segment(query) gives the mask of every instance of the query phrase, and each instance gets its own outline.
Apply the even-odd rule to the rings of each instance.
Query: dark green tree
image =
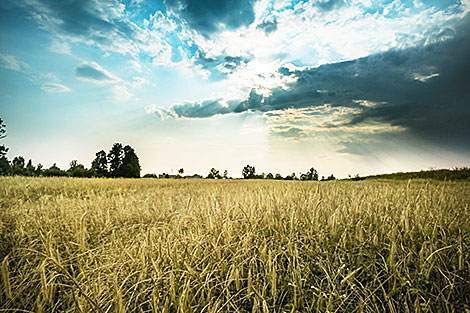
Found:
[[[72,160],[70,164],[70,167],[68,171],[69,176],[76,177],[91,177],[91,172],[86,169],[83,164],[79,164],[77,160]]]
[[[108,152],[107,158],[109,166],[109,170],[112,177],[118,177],[119,175],[119,170],[122,164],[122,163],[124,156],[124,151],[123,147],[121,143],[115,143],[112,147],[109,153]]]
[[[228,179],[228,171],[226,170],[224,170],[224,172],[222,176],[222,178],[227,179]]]
[[[95,154],[95,159],[92,161],[91,170],[92,171],[94,176],[101,177],[106,177],[109,175],[108,168],[108,164],[106,152],[103,149]]]
[[[6,155],[9,149],[3,145],[0,145],[0,158],[5,157],[6,159]]]
[[[42,174],[43,170],[43,165],[39,163],[36,167],[35,170],[35,174],[36,176],[40,176]]]
[[[0,118],[0,139],[2,139],[6,137],[6,126],[7,125],[3,124],[3,119]]]
[[[326,178],[327,181],[336,180],[336,179],[332,173],[330,176],[328,176],[327,180]]]
[[[305,181],[309,180],[309,181],[313,180],[318,181],[318,172],[312,167],[306,174],[302,174],[300,178],[300,180],[304,180]]]
[[[212,168],[209,173],[207,177],[207,178],[212,179],[219,178],[221,177],[219,171],[214,168]]]
[[[244,179],[250,179],[255,178],[255,167],[248,165],[244,167],[242,171],[242,175]]]
[[[44,176],[68,176],[67,172],[62,170],[54,163],[50,168],[43,171],[42,174]]]
[[[140,168],[139,160],[136,154],[134,149],[128,145],[126,145],[123,149],[124,155],[122,159],[122,162],[118,169],[118,176],[120,177],[135,178],[139,178],[140,176],[141,166]]]
[[[11,170],[10,163],[6,155],[9,149],[3,145],[0,145],[0,175],[7,175],[11,174]],[[6,137],[6,126],[7,125],[3,124],[3,121],[0,117],[0,139],[2,139]]]
[[[25,173],[25,160],[23,156],[18,156],[14,158],[12,162],[12,169],[13,175],[24,175]]]
[[[0,175],[10,175],[11,173],[11,168],[10,163],[7,158],[6,156],[0,156]],[[0,148],[2,147],[1,145]]]
[[[294,171],[291,175],[287,175],[284,179],[285,180],[297,180],[297,178],[295,173]]]
[[[26,166],[25,171],[27,176],[35,176],[35,168],[32,163],[32,161],[30,158]]]
[[[274,179],[274,177],[272,173],[268,173],[266,177],[266,179]]]

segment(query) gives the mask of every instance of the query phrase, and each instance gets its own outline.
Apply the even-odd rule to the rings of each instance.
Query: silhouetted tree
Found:
[[[95,154],[95,159],[92,161],[91,170],[95,176],[100,177],[107,177],[109,174],[108,169],[108,165],[106,153],[103,149]]]
[[[30,158],[26,166],[25,170],[25,174],[28,176],[35,176],[35,168],[32,163],[32,161]]]
[[[182,168],[181,167],[178,171],[178,172],[180,175],[184,174],[184,169]]]
[[[157,178],[159,177],[155,174],[153,173],[150,173],[146,174],[142,177],[145,178]]]
[[[242,171],[242,175],[244,179],[250,179],[255,178],[255,167],[248,165],[244,167]]]
[[[14,158],[12,162],[12,169],[13,175],[25,175],[25,160],[23,156],[18,156]]]
[[[135,178],[139,178],[140,176],[141,166],[140,168],[139,160],[136,154],[134,149],[128,145],[127,145],[123,148],[124,154],[124,158],[123,156],[122,162],[118,169],[118,176],[120,177]]]
[[[6,156],[7,153],[9,149],[3,145],[0,145],[0,175],[7,175],[11,174],[11,170],[10,163]],[[7,125],[3,124],[3,121],[0,117],[0,139],[2,139],[6,137],[6,126]]]
[[[36,167],[35,171],[35,175],[38,176],[40,176],[42,174],[43,170],[43,165],[39,163]]]
[[[108,161],[109,165],[109,170],[112,177],[118,177],[119,173],[119,169],[122,164],[122,161],[124,157],[124,151],[121,143],[115,143],[112,147],[110,151],[107,156]]]
[[[277,174],[276,174],[274,179],[277,180],[283,180],[282,174],[281,176],[278,172]]]
[[[285,177],[284,180],[297,180],[297,178],[295,172],[292,173],[292,174]]]
[[[80,164],[79,164],[77,160],[72,160],[70,164],[70,167],[68,171],[69,176],[76,177],[91,177],[92,175],[91,176],[92,173],[85,168],[84,165]]]
[[[227,179],[228,179],[228,172],[229,171],[225,170],[224,171],[222,178]]]
[[[0,156],[0,175],[10,175],[11,173],[11,168],[10,163],[6,157],[7,156]]]
[[[302,174],[300,178],[302,180],[313,180],[317,181],[318,179],[318,172],[312,167],[306,174]]]
[[[0,158],[5,157],[6,157],[6,155],[9,149],[3,145],[0,145]]]
[[[207,178],[211,179],[220,178],[220,174],[219,171],[214,168],[212,168],[209,173],[207,177]]]
[[[67,172],[66,172],[62,170],[54,163],[50,168],[45,170],[42,172],[43,176],[66,176],[68,175]]]
[[[274,179],[274,177],[272,173],[268,173],[266,177],[266,179]]]
[[[330,176],[328,176],[327,180],[326,178],[327,181],[336,180],[336,179],[332,173]]]
[[[3,124],[3,119],[0,118],[0,139],[2,139],[6,137],[6,126],[7,125]]]

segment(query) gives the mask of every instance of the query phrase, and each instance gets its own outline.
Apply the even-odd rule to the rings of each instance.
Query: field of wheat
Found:
[[[0,251],[1,273],[0,312],[334,312],[470,312],[470,182],[396,181],[392,180],[312,182],[289,181],[108,179],[42,178],[4,177],[0,179]]]

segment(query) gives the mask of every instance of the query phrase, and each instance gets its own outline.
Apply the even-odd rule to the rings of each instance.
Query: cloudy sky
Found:
[[[207,174],[211,167],[229,171],[229,176],[240,177],[243,165],[254,165],[258,171],[286,174],[304,172],[313,166],[323,175],[366,174],[470,165],[470,0],[380,0],[123,0],[1,0],[0,5],[0,116],[7,126],[8,136],[2,143],[10,148],[9,158],[20,155],[49,167],[54,162],[66,169],[73,158],[89,167],[96,151],[110,148],[114,142],[129,144],[137,150],[144,173],[176,172],[181,166],[189,173]]]

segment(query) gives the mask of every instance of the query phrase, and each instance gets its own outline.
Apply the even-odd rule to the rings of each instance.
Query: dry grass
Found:
[[[0,253],[1,271],[0,312],[274,312],[470,312],[470,184],[465,182],[400,181],[325,182],[165,180],[125,180],[5,177],[0,179]]]

